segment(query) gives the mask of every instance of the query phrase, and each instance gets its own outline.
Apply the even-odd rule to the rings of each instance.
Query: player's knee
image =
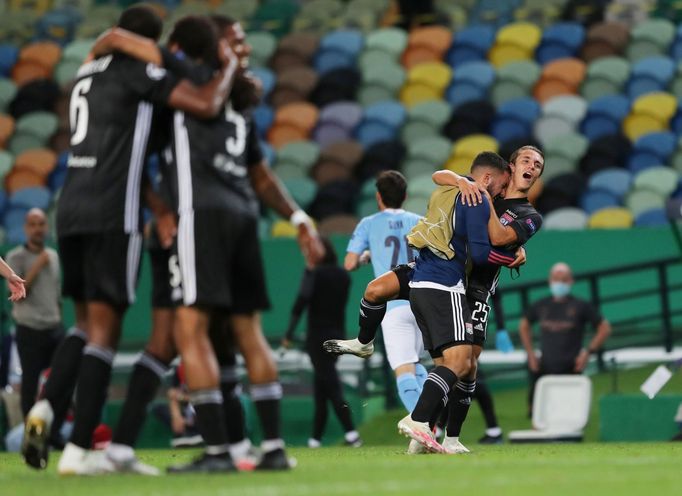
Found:
[[[381,283],[375,280],[369,283],[365,291],[364,295],[364,299],[369,302],[377,304],[382,303],[385,301],[384,289]]]

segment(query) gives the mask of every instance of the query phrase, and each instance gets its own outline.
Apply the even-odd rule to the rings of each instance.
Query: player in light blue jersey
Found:
[[[379,213],[363,218],[357,226],[349,243],[344,264],[347,271],[353,271],[370,258],[376,277],[399,266],[412,262],[416,253],[407,243],[406,236],[420,219],[420,215],[400,209],[406,197],[407,184],[403,175],[396,171],[385,171],[378,176],[376,183],[377,191],[376,196]],[[374,314],[380,313],[387,357],[391,367],[395,372],[399,397],[409,413],[415,406],[427,374],[426,370],[419,362],[419,357],[423,352],[422,335],[406,300],[391,301],[387,304],[375,304],[365,295],[360,304],[360,339],[327,341],[324,345],[325,350],[334,353],[344,353],[351,349],[370,355],[373,350],[373,335],[363,338],[364,322]]]

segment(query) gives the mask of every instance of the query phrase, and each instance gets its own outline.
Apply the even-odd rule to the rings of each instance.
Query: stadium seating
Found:
[[[373,195],[361,193],[356,200],[350,192],[362,191],[379,170],[399,169],[426,194],[426,177],[440,166],[464,173],[475,151],[492,149],[507,153],[520,144],[535,143],[545,149],[547,168],[535,193],[536,206],[547,216],[546,229],[644,226],[660,224],[662,204],[677,193],[682,166],[682,111],[678,102],[682,95],[682,14],[668,2],[657,2],[652,11],[639,6],[623,9],[615,2],[521,1],[468,0],[464,2],[436,1],[436,24],[416,26],[408,31],[392,25],[394,13],[388,0],[306,0],[278,0],[209,2],[199,1],[164,2],[160,7],[171,21],[189,13],[223,12],[242,19],[247,30],[253,71],[263,86],[263,103],[254,110],[254,120],[267,158],[301,203],[336,219],[326,223],[326,229],[347,231],[351,215],[363,215],[374,210]],[[0,170],[11,215],[3,217],[3,226],[11,239],[13,231],[6,223],[19,215],[11,200],[19,195],[23,206],[47,187],[50,210],[66,172],[65,151],[68,147],[68,87],[98,34],[113,23],[126,2],[104,4],[85,2],[77,8],[62,2],[37,8],[32,4],[12,10],[0,23],[3,41],[0,45]],[[263,225],[278,235],[293,232],[265,216]],[[333,196],[336,206],[328,209],[321,204]],[[414,197],[408,206],[416,208],[422,197]]]

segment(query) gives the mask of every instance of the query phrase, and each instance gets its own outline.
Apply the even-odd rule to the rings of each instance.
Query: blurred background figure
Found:
[[[21,395],[21,407],[24,416],[29,412],[36,399],[40,374],[49,367],[54,353],[64,336],[61,311],[60,263],[57,251],[44,245],[48,232],[48,222],[45,214],[41,209],[33,208],[26,213],[24,228],[27,242],[10,251],[7,256],[7,262],[19,276],[24,279],[27,295],[25,299],[13,303],[12,316],[16,324],[16,342],[22,370]]]
[[[571,295],[573,280],[571,268],[565,263],[559,262],[552,266],[549,275],[549,286],[551,295],[532,304],[519,323],[519,332],[522,343],[527,353],[530,376],[528,403],[530,413],[532,409],[535,384],[541,376],[551,374],[578,374],[583,372],[588,363],[590,355],[597,352],[611,333],[611,325],[591,303]],[[534,352],[531,324],[538,323],[540,332],[540,359]],[[584,347],[585,328],[590,323],[596,331],[588,346]]]
[[[314,418],[312,435],[308,442],[309,447],[314,448],[320,447],[328,415],[327,402],[330,402],[345,432],[345,444],[354,447],[362,446],[362,442],[358,433],[355,429],[350,409],[343,395],[343,386],[336,368],[337,357],[323,351],[322,342],[331,339],[343,339],[345,335],[345,310],[348,299],[351,281],[347,272],[339,266],[336,252],[330,240],[324,237],[325,256],[317,266],[307,268],[304,273],[299,293],[292,309],[290,322],[282,345],[286,348],[290,347],[297,325],[304,311],[308,309],[307,329],[305,345],[313,367]]]

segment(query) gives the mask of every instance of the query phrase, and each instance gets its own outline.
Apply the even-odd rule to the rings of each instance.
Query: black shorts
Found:
[[[412,278],[414,272],[415,262],[410,262],[410,263],[398,265],[391,269],[396,275],[398,279],[400,288],[398,297],[396,299],[409,301],[410,297],[410,288],[409,284]]]
[[[151,301],[153,308],[172,308],[177,305],[173,300],[171,282],[172,279],[170,267],[173,262],[171,259],[171,250],[150,246],[148,250],[151,265],[152,283]],[[177,267],[177,261],[175,261],[173,267]]]
[[[487,337],[487,326],[491,308],[487,301],[487,291],[478,290],[470,287],[467,291],[467,300],[468,306],[471,312],[471,318],[473,329],[473,344],[483,347]]]
[[[142,235],[138,233],[130,234],[116,231],[108,232],[66,235],[57,239],[63,272],[63,295],[79,302],[98,301],[125,308],[134,302],[139,273],[139,265],[142,248]]]
[[[226,309],[235,314],[250,314],[270,307],[266,289],[264,269],[258,235],[258,220],[254,215],[239,214],[226,210],[197,210],[192,213],[180,215],[177,236],[171,253],[171,263],[177,260],[179,278],[171,278],[173,300],[179,304],[188,306],[195,305]],[[171,267],[171,277],[175,272]]]
[[[453,346],[473,344],[473,331],[471,321],[471,316],[465,295],[437,289],[425,288],[411,288],[410,299],[411,308],[423,336],[424,348],[435,358],[442,356],[443,350]]]

